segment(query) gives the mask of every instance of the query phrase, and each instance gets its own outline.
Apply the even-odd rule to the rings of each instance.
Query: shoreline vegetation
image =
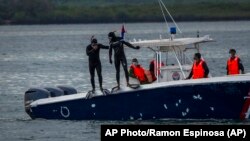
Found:
[[[164,20],[159,6],[157,0],[0,0],[0,25],[13,24],[13,25],[20,24],[57,24],[90,23],[116,23],[147,22],[161,22]],[[163,0],[172,15],[176,21],[212,21],[235,20],[250,20],[250,0],[188,0],[190,1],[182,0]],[[170,21],[170,20],[167,16],[167,20]]]

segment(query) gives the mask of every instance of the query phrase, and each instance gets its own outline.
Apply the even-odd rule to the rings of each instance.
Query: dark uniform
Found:
[[[93,42],[93,40],[96,47],[96,48],[95,50],[93,46],[92,48],[92,45],[93,43],[92,44],[88,45],[86,49],[86,53],[89,57],[89,70],[91,77],[91,84],[94,92],[95,90],[95,81],[94,79],[95,75],[95,71],[96,69],[97,73],[99,80],[99,84],[101,91],[102,89],[102,72],[101,74],[102,68],[100,58],[99,53],[100,55],[100,51],[101,47],[103,49],[109,49],[109,46],[105,46],[101,44],[98,44],[96,40],[95,42],[96,38],[95,40],[94,38],[92,41]]]
[[[129,43],[125,41],[120,37],[116,37],[114,33],[115,32],[110,32],[108,36],[109,36],[110,40],[110,45],[109,52],[110,62],[112,65],[112,48],[114,51],[114,57],[116,72],[116,78],[118,86],[119,88],[120,84],[120,64],[122,64],[124,70],[127,83],[128,86],[129,84],[129,75],[127,66],[127,62],[124,50],[124,45],[125,45],[131,48],[135,49],[139,49],[141,47],[137,46],[136,47]]]

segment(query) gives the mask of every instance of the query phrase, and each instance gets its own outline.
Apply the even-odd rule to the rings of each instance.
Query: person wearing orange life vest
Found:
[[[194,56],[194,62],[192,68],[192,69],[189,75],[186,79],[190,79],[193,78],[191,79],[207,78],[209,73],[209,70],[206,63],[202,58],[201,60],[201,54],[199,53],[195,53]]]
[[[244,74],[244,68],[242,63],[241,62],[240,58],[237,56],[236,55],[236,50],[234,49],[230,49],[229,52],[231,55],[227,62],[227,75],[235,75],[240,74],[240,69],[241,71],[241,73]]]
[[[149,67],[149,71],[150,71],[153,78],[153,82],[154,81],[158,78],[156,78],[155,69],[157,62],[155,59],[151,61]],[[159,66],[161,66],[159,65],[164,66],[164,63],[163,62],[160,64],[157,65]],[[158,72],[158,75],[160,75],[160,70],[156,71]]]
[[[137,59],[135,58],[133,59],[132,60],[132,65],[130,67],[129,71],[129,75],[134,78],[136,78],[141,82],[139,83],[144,84],[148,82],[147,77],[146,77],[144,68],[142,68],[140,64],[139,64]]]

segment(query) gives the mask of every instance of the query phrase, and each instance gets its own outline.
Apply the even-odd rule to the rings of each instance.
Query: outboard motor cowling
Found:
[[[77,90],[74,88],[70,86],[60,85],[58,86],[57,87],[63,90],[65,96],[66,95],[77,94]]]
[[[32,88],[28,89],[25,93],[25,103],[30,101],[34,102],[33,101],[40,99],[47,98],[50,96],[50,92],[47,90],[43,88]]]
[[[64,95],[64,94],[63,90],[56,87],[46,87],[44,88],[50,92],[50,96],[52,97],[56,97]]]
[[[26,113],[30,114],[30,104],[34,101],[45,98],[48,98],[50,96],[50,92],[47,90],[43,88],[32,88],[28,89],[25,93],[24,98],[25,109]]]

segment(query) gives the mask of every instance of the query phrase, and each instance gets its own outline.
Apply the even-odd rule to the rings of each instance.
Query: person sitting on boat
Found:
[[[146,70],[142,67],[141,66],[138,62],[139,61],[135,58],[133,59],[132,60],[132,65],[130,67],[129,72],[129,76],[135,78],[139,80],[140,84],[143,84],[150,83],[154,80],[152,80],[152,76],[150,72],[151,71]]]
[[[201,54],[199,53],[195,53],[194,56],[194,62],[192,68],[192,69],[189,75],[186,79],[190,79],[193,78],[191,79],[207,78],[209,73],[209,71],[208,67],[206,63],[202,58],[201,60]]]
[[[131,48],[136,49],[140,49],[140,47],[138,46],[134,46],[128,42],[124,41],[121,37],[117,37],[114,32],[110,32],[108,35],[110,41],[109,56],[110,63],[112,64],[112,48],[114,51],[114,62],[116,70],[116,78],[118,86],[117,87],[119,90],[120,86],[120,65],[121,63],[124,70],[127,84],[127,86],[130,86],[129,81],[129,75],[127,67],[127,61],[124,50],[124,45],[125,45]]]
[[[101,74],[102,68],[100,58],[100,49],[109,49],[109,46],[106,46],[98,43],[96,38],[92,37],[91,40],[91,44],[87,46],[86,51],[86,53],[89,57],[89,70],[91,78],[90,80],[91,82],[92,88],[92,92],[95,92],[95,78],[94,80],[95,74],[95,70],[97,71],[98,79],[99,77],[99,82],[100,90],[103,91],[102,82],[102,72]]]
[[[154,58],[150,63],[149,68],[149,70],[151,73],[153,81],[157,80],[155,72],[156,72],[155,68],[156,69],[157,62]],[[157,65],[160,66],[161,64],[161,67],[165,65],[164,64],[162,61],[160,64]],[[156,71],[158,72],[158,75],[162,75],[160,74],[160,70]]]
[[[231,55],[227,62],[227,68],[226,66],[227,70],[227,75],[233,75],[240,74],[240,69],[241,71],[241,73],[244,74],[244,67],[242,63],[240,58],[237,56],[236,55],[236,50],[234,49],[230,49],[229,52]]]

